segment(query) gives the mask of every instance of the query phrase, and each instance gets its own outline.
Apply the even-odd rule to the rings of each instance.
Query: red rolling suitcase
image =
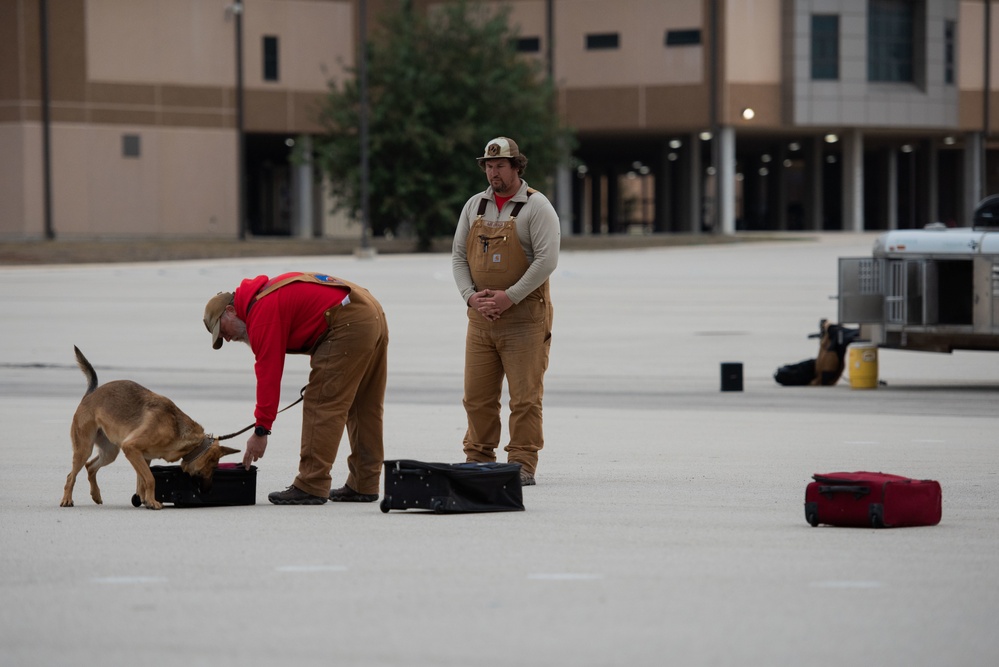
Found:
[[[805,519],[813,526],[824,524],[849,527],[868,527],[881,528],[937,525],[942,517],[942,497],[940,484],[933,480],[917,480],[890,474],[860,471],[851,473],[843,472],[813,475],[814,481],[807,484],[805,498]]]

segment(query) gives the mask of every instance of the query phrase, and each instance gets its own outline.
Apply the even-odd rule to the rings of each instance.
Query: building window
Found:
[[[914,82],[914,3],[910,0],[869,0],[868,33],[868,80],[878,82]]]
[[[666,47],[675,46],[699,45],[701,42],[701,31],[698,29],[689,29],[687,30],[670,30],[666,32],[665,43]]]
[[[944,80],[945,84],[953,85],[955,82],[955,41],[956,29],[954,21],[948,20],[944,22]]]
[[[122,136],[122,156],[128,158],[136,158],[140,157],[141,151],[141,146],[140,135],[126,134]]]
[[[586,50],[615,49],[619,48],[619,37],[618,33],[601,33],[599,34],[590,34],[586,35]]]
[[[811,22],[811,75],[813,80],[837,80],[839,76],[839,15],[813,15]]]
[[[540,37],[525,37],[514,39],[513,42],[514,49],[518,52],[525,53],[540,53]]]
[[[278,45],[278,37],[274,36],[263,36],[263,79],[266,81],[279,81]]]

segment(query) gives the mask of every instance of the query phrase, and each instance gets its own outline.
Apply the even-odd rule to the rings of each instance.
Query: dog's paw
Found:
[[[65,499],[61,501],[60,506],[63,507],[73,507],[74,505],[72,499]]]
[[[159,510],[163,508],[162,504],[154,499],[150,501],[143,501],[143,505],[147,508],[153,510]]]

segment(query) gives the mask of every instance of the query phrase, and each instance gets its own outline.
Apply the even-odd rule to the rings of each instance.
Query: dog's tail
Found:
[[[78,365],[88,379],[88,387],[85,395],[93,392],[98,387],[98,378],[95,370],[80,350],[74,345],[74,349]]]

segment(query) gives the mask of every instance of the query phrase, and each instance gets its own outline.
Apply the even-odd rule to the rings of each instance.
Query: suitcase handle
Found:
[[[866,495],[870,494],[870,487],[849,485],[824,485],[819,487],[819,493],[822,495],[831,495],[835,493],[851,493],[858,499]]]
[[[431,474],[431,471],[427,469],[407,468],[401,467],[400,462],[397,461],[393,470],[394,473],[401,475],[427,475]]]

